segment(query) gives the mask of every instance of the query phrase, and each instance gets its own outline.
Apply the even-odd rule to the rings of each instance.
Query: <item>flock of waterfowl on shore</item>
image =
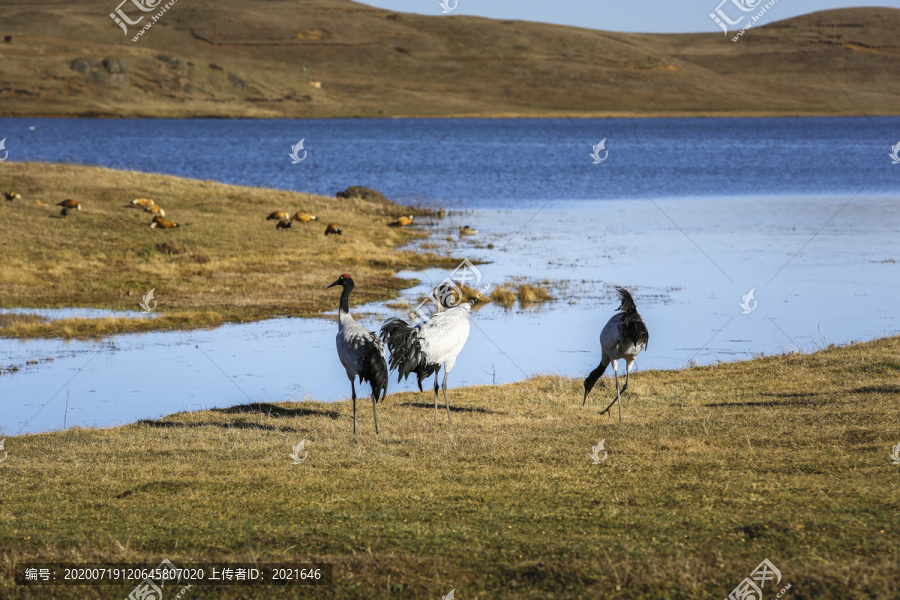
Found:
[[[61,207],[60,216],[64,218],[66,217],[74,211],[81,210],[81,205],[77,200],[71,199],[65,199],[55,205]],[[13,191],[8,191],[3,193],[4,198],[8,201],[21,200],[22,196],[18,193]],[[34,205],[41,206],[48,206],[43,201],[37,200]]]
[[[166,219],[166,211],[152,199],[142,197],[131,200],[130,207],[140,209],[153,215],[149,228],[166,230],[181,227],[179,223]],[[318,220],[317,216],[302,211],[298,211],[292,214],[288,211],[278,210],[269,214],[265,220],[276,220],[276,231],[291,229],[293,221],[305,224]],[[60,217],[64,218],[76,211],[80,211],[82,207],[81,203],[74,199],[66,199],[56,205],[61,207]],[[415,215],[402,216],[387,225],[394,227],[406,227],[412,224]],[[328,223],[325,230],[324,235],[342,235],[344,230],[336,223]],[[7,201],[21,200],[22,196],[18,193],[13,191],[6,191],[3,195]],[[35,204],[41,206],[47,206],[44,202],[37,200]],[[462,236],[464,228],[459,228]]]
[[[150,225],[151,229],[171,229],[180,227],[180,224],[176,223],[165,218],[166,211],[153,200],[148,198],[138,198],[131,201],[129,206],[133,208],[141,208],[145,211],[153,215]],[[78,200],[69,198],[58,203],[55,205],[61,207],[59,218],[65,218],[77,211],[82,210],[82,205]],[[3,193],[4,198],[8,201],[22,200],[21,194],[13,191],[8,191]],[[43,201],[37,200],[33,203],[38,206],[48,206]]]

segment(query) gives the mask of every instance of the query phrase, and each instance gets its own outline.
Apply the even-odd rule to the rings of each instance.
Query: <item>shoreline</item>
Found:
[[[506,119],[529,120],[575,119],[580,120],[610,119],[751,119],[826,118],[886,118],[900,116],[900,111],[880,113],[839,112],[816,113],[805,111],[772,113],[757,111],[740,111],[724,113],[709,111],[688,112],[680,111],[648,111],[644,112],[620,111],[611,112],[607,111],[588,112],[580,111],[533,114],[526,112],[501,112],[486,113],[450,113],[439,115],[405,114],[374,116],[368,115],[320,116],[315,115],[301,116],[264,116],[201,114],[187,114],[179,116],[167,116],[156,114],[138,114],[132,115],[88,113],[53,113],[5,114],[0,117],[10,119],[77,119],[140,120],[244,120],[275,121],[308,120],[322,121],[335,120],[435,120],[443,119],[494,120]]]
[[[724,360],[708,364],[686,364],[678,367],[666,368],[635,369],[632,373],[632,378],[639,379],[661,377],[671,377],[699,370],[728,368],[749,369],[754,363],[790,357],[809,359],[824,353],[848,351],[856,347],[880,344],[900,345],[900,333],[875,338],[834,343],[807,351],[801,350]],[[71,430],[94,431],[110,431],[157,422],[164,422],[170,419],[187,418],[193,420],[196,415],[203,413],[215,413],[260,403],[256,401],[245,402],[240,401],[232,404],[226,402],[221,406],[215,404],[194,409],[179,410],[154,416],[136,417],[132,420],[108,425],[86,425],[74,423],[63,429],[54,428],[26,431],[12,435],[5,433],[0,436],[9,439],[40,435],[61,433]],[[515,380],[495,384],[477,383],[451,386],[454,393],[469,397],[482,388],[510,389],[549,377],[580,383],[581,378],[577,376],[543,373],[534,373]],[[343,396],[332,398],[314,398],[305,393],[302,399],[280,400],[266,400],[266,404],[285,409],[293,405],[314,404],[343,407],[349,405],[351,398]],[[393,385],[387,396],[409,396],[418,397],[431,391],[426,384],[423,392],[418,392],[413,384],[396,390],[398,384],[392,381]],[[597,385],[601,395],[613,379],[610,368]],[[333,323],[330,314],[311,318],[326,321],[330,333]],[[364,399],[368,384],[361,384],[358,394]],[[153,332],[132,332],[117,334],[124,335]],[[234,323],[222,323],[221,325],[237,325]],[[273,317],[273,321],[285,317]]]
[[[547,211],[548,218],[512,239],[534,214],[532,210],[451,212],[420,245],[432,253],[465,257],[477,263],[481,278],[474,287],[498,287],[524,279],[543,284],[554,299],[541,306],[487,304],[473,315],[470,337],[449,380],[454,387],[512,383],[540,374],[574,377],[596,367],[599,331],[616,308],[614,285],[630,288],[652,333],[651,351],[638,357],[635,375],[654,370],[678,370],[687,365],[712,365],[796,351],[806,353],[830,346],[900,334],[889,289],[871,283],[888,280],[896,273],[900,244],[892,240],[860,252],[867,239],[883,237],[896,212],[890,199],[858,200],[854,211],[808,244],[821,225],[801,217],[844,204],[843,199],[772,200],[767,201],[657,203],[668,214],[676,214],[683,228],[737,282],[732,285],[650,202],[603,203],[588,210]],[[78,342],[66,347],[60,340],[4,343],[11,362],[24,367],[18,377],[0,378],[0,393],[14,401],[14,410],[28,411],[32,398],[48,398],[97,351],[103,354],[69,387],[80,409],[69,424],[117,424],[184,410],[241,404],[250,401],[287,402],[302,398],[341,400],[349,391],[338,383],[347,379],[334,355],[334,304],[326,304],[327,313],[316,319],[269,319],[188,333],[164,332],[110,338],[109,348],[96,342]],[[397,277],[419,279],[419,284],[402,292],[399,299],[380,303],[358,303],[351,309],[358,322],[375,332],[386,317],[402,317],[448,273],[444,268],[398,272]],[[586,220],[600,223],[605,215],[627,213],[645,226],[646,242],[628,252],[629,229],[614,220],[573,241],[569,233]],[[153,384],[130,379],[129,368],[135,364],[153,364],[178,394],[155,402]],[[64,418],[58,397],[32,426],[39,429],[58,426]],[[744,315],[738,302],[754,287],[760,309]],[[766,282],[804,245],[806,251],[770,284]],[[31,356],[57,358],[53,366],[24,366]],[[454,231],[467,223],[479,228],[479,235],[459,238]],[[415,382],[391,382],[389,393],[412,391]],[[126,407],[102,401],[122,397],[132,399]],[[195,378],[199,368],[211,378],[201,386]],[[710,219],[725,225],[712,230],[704,226]],[[839,290],[832,289],[834,280],[849,282]],[[760,252],[759,248],[784,248],[785,252]],[[852,308],[861,304],[870,308],[863,313]],[[646,261],[647,255],[666,259]]]

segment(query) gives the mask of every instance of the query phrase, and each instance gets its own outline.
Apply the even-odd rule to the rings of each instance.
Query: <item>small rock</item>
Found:
[[[110,58],[105,58],[102,62],[103,67],[111,74],[123,73],[127,73],[127,63],[124,59]]]
[[[351,186],[344,190],[337,192],[336,197],[340,199],[344,199],[359,198],[367,201],[371,201],[381,203],[389,203],[389,201],[384,195],[377,191],[363,186]]]
[[[246,86],[246,82],[243,79],[236,75],[231,72],[228,76],[229,81],[238,88],[243,90]]]
[[[96,62],[92,58],[81,57],[75,59],[70,65],[71,69],[83,74],[91,71],[97,68],[98,66]]]

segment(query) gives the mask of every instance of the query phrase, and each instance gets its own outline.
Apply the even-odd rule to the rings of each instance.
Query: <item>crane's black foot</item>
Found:
[[[612,407],[616,402],[619,398],[615,398],[604,410],[599,413],[600,415],[608,413]]]

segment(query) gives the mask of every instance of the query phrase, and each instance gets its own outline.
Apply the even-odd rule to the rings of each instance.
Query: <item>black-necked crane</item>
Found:
[[[647,347],[649,338],[647,326],[638,311],[631,295],[625,288],[616,287],[620,298],[620,304],[615,315],[608,321],[601,332],[600,339],[602,351],[602,359],[597,368],[592,371],[584,381],[584,407],[589,393],[611,361],[614,370],[617,395],[601,414],[607,413],[614,404],[619,401],[619,419],[621,423],[621,396],[628,389],[629,375],[637,355]],[[624,359],[626,364],[626,382],[620,391],[618,383],[618,359]]]
[[[377,414],[376,405],[379,399],[383,400],[386,395],[388,380],[388,369],[384,351],[384,345],[377,335],[355,321],[349,312],[349,297],[355,284],[349,274],[343,274],[328,288],[340,285],[343,289],[340,299],[336,343],[339,358],[351,383],[353,410],[353,433],[356,434],[356,401],[355,378],[359,377],[361,384],[364,380],[370,383],[372,390],[373,413],[376,436],[378,432]]]
[[[307,222],[318,220],[318,217],[305,213],[301,211],[297,211],[291,218],[292,220],[297,221],[303,223],[309,223]]]
[[[342,235],[342,230],[337,224],[333,223],[329,223],[326,228],[325,233],[326,236],[334,234],[337,235]]]
[[[409,215],[407,216],[402,216],[397,219],[389,224],[389,226],[396,227],[406,227],[413,223],[414,215]]]
[[[285,211],[276,211],[269,214],[266,218],[266,220],[277,220],[279,221],[285,219],[290,219],[290,214]]]
[[[422,381],[434,373],[435,420],[437,423],[438,401],[438,379],[441,368],[445,370],[442,385],[449,425],[452,423],[447,392],[447,378],[469,336],[471,303],[465,301],[454,307],[448,302],[453,295],[452,290],[446,283],[433,290],[433,295],[442,309],[423,322],[413,326],[398,318],[388,319],[381,328],[381,335],[390,350],[390,368],[398,371],[398,382],[415,372],[419,389],[423,392]]]
[[[276,231],[291,228],[292,223],[290,219],[281,219],[276,225]]]
[[[56,204],[64,209],[77,210],[81,210],[81,205],[77,200],[71,199],[67,199],[59,203]]]

